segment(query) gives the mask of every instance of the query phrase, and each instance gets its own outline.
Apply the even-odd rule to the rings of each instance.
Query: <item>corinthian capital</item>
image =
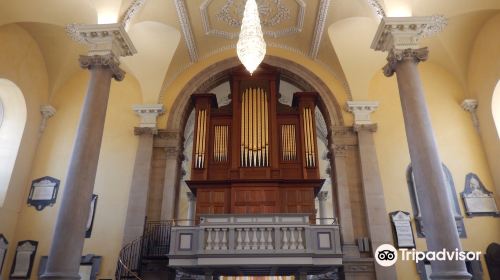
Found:
[[[409,60],[415,63],[419,63],[419,62],[427,60],[428,56],[428,47],[423,47],[425,48],[413,49],[410,48],[401,50],[402,49],[390,49],[387,59],[388,63],[384,66],[383,70],[385,76],[389,77],[393,75],[396,69],[397,63],[404,60]]]
[[[85,69],[90,69],[93,67],[108,67],[112,73],[115,80],[120,81],[124,79],[125,73],[119,66],[119,60],[115,55],[111,54],[107,54],[105,55],[95,55],[89,56],[81,55],[79,59],[80,66]]]

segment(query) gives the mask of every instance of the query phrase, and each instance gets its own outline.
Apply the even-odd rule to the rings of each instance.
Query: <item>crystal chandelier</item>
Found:
[[[241,30],[239,35],[239,39],[237,43],[237,54],[240,60],[247,70],[252,74],[263,60],[266,52],[266,44],[263,37],[258,8],[257,4],[255,0],[247,0],[242,21]]]

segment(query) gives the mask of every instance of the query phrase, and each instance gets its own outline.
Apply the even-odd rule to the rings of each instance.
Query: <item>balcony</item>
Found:
[[[342,255],[339,228],[338,224],[319,225],[309,224],[309,214],[271,214],[239,215],[225,214],[223,215],[208,215],[200,217],[200,223],[196,226],[172,226],[171,231],[169,258],[169,266],[190,274],[207,275],[273,275],[320,274],[336,270],[342,263]]]

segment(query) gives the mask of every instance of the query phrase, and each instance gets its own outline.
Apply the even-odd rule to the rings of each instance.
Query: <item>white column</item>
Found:
[[[328,195],[328,191],[320,191],[317,196],[319,208],[319,218],[320,224],[327,224],[327,220],[324,218],[329,218],[327,213],[326,211],[326,207],[325,203],[327,199]]]
[[[378,102],[372,101],[347,101],[347,110],[354,114],[354,129],[358,135],[358,143],[360,154],[360,159],[364,202],[365,200],[365,208],[370,239],[373,253],[381,244],[392,244],[392,235],[390,226],[388,213],[385,204],[384,192],[380,175],[376,151],[373,137],[373,133],[377,130],[377,125],[371,121],[370,114],[378,108]],[[378,279],[397,279],[395,267],[383,267],[375,264],[375,272]]]
[[[187,212],[188,225],[194,225],[196,202],[196,198],[192,192],[186,192],[186,193],[188,200],[188,214]]]
[[[81,114],[75,142],[66,179],[64,191],[56,223],[47,263],[46,270],[40,278],[44,279],[80,279],[79,272],[80,262],[84,241],[85,231],[90,209],[90,202],[93,191],[109,96],[110,87],[112,78],[121,81],[124,77],[124,72],[119,67],[119,57],[130,55],[136,52],[122,25],[118,24],[104,24],[100,25],[69,25],[68,30],[74,39],[91,47],[87,56],[80,56],[80,67],[90,70],[90,79]]]
[[[153,139],[157,132],[157,128],[156,121],[158,116],[164,113],[163,104],[142,104],[132,106],[133,111],[139,116],[141,120],[138,126],[134,130],[134,134],[139,137],[139,141],[136,154],[133,173],[126,218],[125,222],[124,231],[123,244],[126,244],[142,236],[147,207],[150,174],[151,168],[151,161],[153,150]]]
[[[466,111],[470,113],[471,117],[474,127],[479,134],[480,131],[479,121],[477,115],[478,101],[474,99],[466,99],[461,103],[461,107]]]
[[[413,172],[422,213],[422,220],[425,225],[427,246],[428,250],[438,252],[444,249],[449,251],[462,250],[454,217],[450,209],[450,203],[447,198],[446,183],[431,123],[417,66],[418,62],[427,60],[428,48],[418,48],[418,42],[421,36],[438,32],[444,28],[443,18],[437,17],[407,17],[405,18],[384,18],[381,22],[371,47],[376,50],[388,51],[388,63],[384,68],[384,74],[389,77],[396,73],[405,126]],[[464,261],[454,260],[431,261],[432,272],[431,279],[471,279],[471,275],[467,271]]]

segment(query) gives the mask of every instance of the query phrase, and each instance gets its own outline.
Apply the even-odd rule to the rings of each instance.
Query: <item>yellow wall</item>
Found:
[[[489,190],[495,192],[492,179],[479,136],[475,131],[469,113],[463,110],[459,105],[466,95],[457,80],[442,68],[429,62],[424,62],[419,64],[420,71],[432,124],[436,137],[441,158],[452,174],[462,214],[466,215],[459,194],[464,188],[466,174],[470,172],[476,173]],[[387,208],[388,212],[399,210],[413,212],[410,201],[406,179],[406,169],[410,161],[397,85],[395,76],[387,78],[380,72],[373,77],[370,87],[369,99],[380,101],[380,108],[372,116],[373,120],[378,123],[378,130],[375,134],[375,140]],[[464,217],[464,221],[468,238],[461,240],[464,250],[479,251],[485,252],[487,246],[492,242],[500,242],[500,219],[491,217],[480,217],[468,218]],[[398,274],[400,279],[419,279],[416,273],[416,267],[414,263],[401,261],[397,263]],[[425,250],[425,238],[416,238],[417,250]],[[484,258],[482,258],[483,270],[487,274]],[[496,194],[497,202],[500,200]]]
[[[39,109],[40,105],[45,104],[48,96],[47,90],[48,86],[45,63],[37,44],[29,34],[23,29],[17,25],[12,24],[0,27],[0,78],[8,79],[17,85],[23,93],[27,108],[27,120],[16,161],[4,203],[0,208],[0,233],[4,234],[9,242],[9,251],[14,251],[15,247],[15,230],[18,219],[18,214],[20,206],[24,204],[26,200],[25,193],[29,184],[28,177],[38,140],[38,131],[41,118]],[[10,267],[4,266],[4,271],[10,270]]]
[[[131,109],[131,105],[142,103],[139,86],[136,80],[131,76],[126,76],[125,80],[121,82],[112,81],[110,97],[96,179],[94,192],[98,197],[96,217],[91,238],[86,240],[83,254],[93,254],[103,256],[99,278],[113,278],[115,270],[118,253],[121,248],[122,237],[132,173],[138,139],[133,133],[133,127],[137,125],[138,119]],[[49,250],[56,218],[65,185],[65,180],[83,100],[89,78],[88,71],[81,70],[65,84],[53,98],[52,105],[58,110],[55,116],[49,120],[47,127],[41,139],[30,177],[30,180],[44,176],[51,176],[62,180],[57,201],[53,207],[48,207],[41,211],[37,211],[32,207],[23,206],[20,213],[15,238],[11,242],[16,243],[21,240],[30,239],[40,241],[31,278],[37,280],[38,265],[41,256],[46,256]],[[10,268],[14,250],[10,250],[9,257],[5,267],[5,278]]]

